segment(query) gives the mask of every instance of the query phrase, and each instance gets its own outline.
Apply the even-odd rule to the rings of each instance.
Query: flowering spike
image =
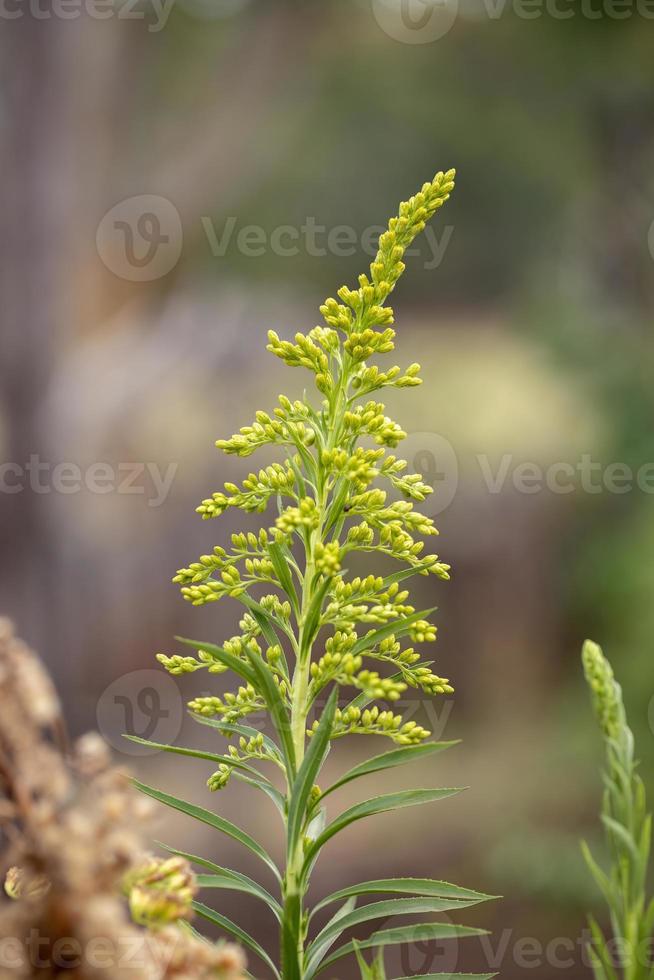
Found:
[[[399,208],[380,237],[377,255],[354,287],[343,286],[319,308],[325,322],[288,340],[269,330],[267,349],[288,366],[307,370],[318,394],[293,400],[281,394],[272,411],[257,410],[251,422],[215,445],[224,453],[246,458],[262,447],[278,447],[284,457],[207,496],[196,510],[204,520],[219,517],[231,508],[268,514],[267,527],[233,534],[232,538],[177,572],[174,578],[187,602],[198,606],[232,597],[245,607],[238,634],[218,645],[188,641],[194,655],[159,655],[158,659],[171,674],[234,672],[240,686],[225,693],[203,691],[188,703],[193,717],[236,741],[222,757],[169,746],[170,751],[198,756],[214,763],[207,789],[217,792],[236,777],[264,791],[278,808],[286,824],[286,862],[281,874],[263,848],[229,822],[163,794],[161,799],[244,842],[279,876],[284,905],[261,891],[281,923],[281,980],[299,980],[318,971],[325,942],[306,947],[308,917],[303,905],[309,874],[321,845],[341,826],[327,825],[322,799],[331,790],[318,788],[318,776],[331,741],[352,734],[380,735],[392,742],[393,765],[443,746],[422,745],[431,732],[396,709],[409,687],[433,696],[453,693],[449,681],[434,672],[415,647],[437,639],[430,612],[417,612],[402,582],[415,574],[448,580],[450,567],[425,550],[425,541],[438,534],[431,520],[415,508],[432,491],[419,474],[407,473],[408,463],[392,453],[407,436],[375,394],[386,388],[408,388],[420,384],[419,365],[381,367],[372,361],[395,350],[394,314],[387,301],[404,269],[406,250],[451,193],[455,171],[440,172]],[[399,569],[388,574],[351,575],[350,558],[362,553],[393,559]],[[370,812],[436,799],[442,791],[427,790],[378,797]],[[280,767],[286,779],[283,794],[255,765],[266,762]],[[148,893],[139,895],[140,915],[163,915]],[[275,737],[257,732],[257,715],[269,712]],[[339,706],[340,693],[351,699]]]

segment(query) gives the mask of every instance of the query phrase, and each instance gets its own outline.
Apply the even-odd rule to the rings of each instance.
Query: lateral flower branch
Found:
[[[177,755],[202,757],[217,767],[207,783],[211,791],[224,788],[232,776],[265,793],[280,812],[286,835],[286,864],[280,869],[261,845],[239,827],[217,814],[143,785],[144,792],[237,840],[260,857],[272,876],[279,898],[250,878],[196,856],[182,855],[209,872],[199,876],[201,887],[244,891],[264,902],[280,926],[280,963],[224,914],[194,901],[196,913],[231,933],[255,952],[278,979],[309,980],[348,954],[387,945],[478,934],[480,930],[428,920],[417,925],[379,929],[370,936],[332,948],[343,932],[378,918],[458,910],[490,898],[479,892],[428,879],[385,879],[347,886],[308,909],[305,896],[322,846],[347,825],[373,814],[453,796],[459,789],[423,789],[395,792],[365,800],[328,822],[324,798],[349,781],[435,754],[454,743],[427,741],[431,733],[392,709],[409,686],[434,697],[454,690],[416,648],[437,638],[430,610],[416,611],[401,583],[415,574],[448,580],[450,566],[424,551],[424,539],[437,533],[432,521],[414,508],[432,491],[420,475],[407,473],[407,462],[391,453],[407,434],[387,416],[377,393],[386,388],[408,388],[420,384],[419,366],[380,368],[372,359],[394,351],[393,311],[386,303],[405,267],[403,253],[448,198],[454,186],[454,171],[440,172],[399,208],[380,238],[377,256],[354,290],[344,286],[320,307],[324,323],[288,342],[270,330],[268,350],[289,366],[308,371],[318,395],[293,401],[282,395],[273,412],[259,411],[250,425],[217,445],[224,453],[247,457],[263,446],[279,446],[283,459],[249,475],[240,485],[228,482],[196,508],[204,520],[217,518],[231,507],[254,513],[276,508],[274,524],[257,532],[232,534],[230,549],[218,545],[174,576],[185,599],[197,607],[229,596],[244,605],[239,634],[219,644],[185,640],[195,654],[157,657],[170,673],[233,671],[241,683],[232,693],[194,699],[189,706],[195,719],[234,741],[222,755],[163,745]],[[326,789],[316,783],[332,741],[350,734],[386,736],[393,747],[348,771]],[[400,568],[389,575],[348,576],[347,561],[354,552],[391,556]],[[271,715],[274,738],[247,724],[247,716],[265,710]],[[313,929],[313,915],[335,902],[339,908],[321,929]],[[283,773],[283,790],[261,769],[269,764]],[[387,895],[386,899],[356,907],[359,896]],[[320,703],[325,705],[312,725],[308,720]],[[388,485],[402,497],[390,503]]]

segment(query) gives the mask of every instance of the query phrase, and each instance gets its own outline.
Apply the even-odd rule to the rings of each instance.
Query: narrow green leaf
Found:
[[[392,584],[398,583],[408,578],[421,574],[421,569],[411,565],[409,568],[402,569],[383,578],[384,588],[385,589]]]
[[[213,910],[199,902],[193,900],[192,905],[195,912],[202,917],[218,925],[223,929],[235,936],[241,943],[249,948],[257,954],[267,965],[273,972],[276,977],[281,980],[279,972],[273,961],[267,952],[245,931],[225,916]]]
[[[244,650],[256,679],[255,687],[261,691],[280,739],[283,755],[289,778],[294,778],[296,771],[295,750],[291,733],[290,716],[270,669],[258,655],[252,652],[246,646]]]
[[[348,915],[356,907],[356,897],[350,897],[336,912],[328,922],[325,927],[336,927],[337,923]],[[331,938],[315,944],[314,962],[318,964],[332,946],[342,931],[343,926],[341,930],[336,932]],[[305,973],[306,980],[310,980],[311,976],[313,975],[311,971],[306,970]]]
[[[590,930],[594,942],[587,944],[594,976],[598,980],[618,980],[617,974],[611,962],[606,944],[606,940],[600,927],[594,917],[591,914],[588,918]]]
[[[295,476],[298,492],[301,497],[307,496],[306,483],[300,467],[292,454],[288,453],[288,464],[291,468]]]
[[[392,878],[367,881],[343,888],[329,895],[320,901],[314,908],[313,913],[327,905],[351,896],[394,893],[448,899],[474,904],[494,899],[498,897],[437,880],[414,878]]]
[[[360,948],[371,948],[390,945],[396,945],[411,943],[484,935],[488,934],[487,930],[441,923],[426,923],[380,930],[365,939],[356,939]],[[352,942],[348,942],[320,964],[316,971],[316,975],[341,958],[353,952],[354,947]]]
[[[228,764],[235,770],[234,775],[243,781],[265,792],[284,816],[284,798],[274,785],[256,769],[244,762],[229,755],[217,755],[212,753],[154,742],[135,736],[124,735],[128,740],[164,751],[189,757],[210,761],[217,765]]]
[[[243,724],[228,723],[215,719],[191,713],[191,717],[200,724],[216,729],[227,738],[233,734],[247,738],[256,737],[264,733],[253,727]],[[262,739],[267,750],[277,758],[279,762],[283,764],[283,760],[279,748],[272,739],[264,734]]]
[[[284,796],[279,790],[266,780],[260,777],[249,776],[244,773],[236,770],[233,775],[240,781],[259,789],[267,795],[276,807],[285,822],[286,816],[286,801]]]
[[[196,881],[199,888],[218,889],[242,892],[260,898],[262,894],[257,890],[252,888],[249,883],[242,881],[234,875],[230,874],[200,874],[196,875]],[[269,906],[275,913],[276,918],[281,922],[281,908],[273,906],[269,904]]]
[[[347,772],[323,792],[323,797],[331,793],[354,779],[373,773],[416,761],[425,757],[445,750],[459,743],[459,740],[424,743],[412,746],[405,746],[380,754],[357,765]]]
[[[307,751],[292,788],[288,814],[287,837],[287,854],[293,854],[302,834],[310,793],[329,749],[330,741],[337,701],[337,688],[333,689],[324,710],[317,730],[311,740]]]
[[[298,598],[288,564],[284,556],[280,545],[273,541],[269,541],[267,545],[267,549],[276,574],[282,588],[288,597],[295,612],[297,614],[299,610]]]
[[[344,505],[351,488],[351,482],[346,478],[341,478],[338,491],[333,495],[324,526],[324,535],[326,536],[331,529],[342,514]]]
[[[445,973],[421,975],[411,977],[399,978],[399,980],[491,980],[498,975],[497,973],[481,974]]]
[[[256,769],[242,761],[234,758],[228,755],[219,755],[205,751],[159,743],[131,735],[122,735],[126,739],[136,743],[166,752],[199,759],[209,761],[215,764],[227,763],[237,769],[240,769],[260,778],[264,779]]]
[[[601,819],[606,828],[620,841],[627,850],[634,861],[637,862],[639,858],[638,849],[630,832],[623,826],[615,820],[605,814],[601,814]]]
[[[324,576],[323,580],[314,595],[306,615],[304,626],[302,631],[303,649],[302,654],[306,651],[318,632],[324,599],[328,592],[332,584],[332,578],[329,576]]]
[[[398,898],[367,904],[356,909],[347,915],[334,927],[326,925],[306,951],[309,958],[308,970],[318,965],[314,958],[321,943],[339,934],[344,930],[377,918],[387,918],[391,916],[400,915],[444,912],[468,907],[477,903],[473,901],[455,901],[443,898]]]
[[[361,638],[355,645],[352,650],[353,655],[362,653],[381,642],[382,641],[392,635],[400,637],[408,633],[412,625],[422,619],[426,619],[429,615],[435,611],[437,607],[432,608],[411,614],[410,616],[399,618],[379,629],[371,631],[369,634]]]
[[[281,645],[281,637],[277,634],[274,621],[268,612],[260,604],[253,600],[248,596],[245,604],[256,621],[264,638],[270,646]],[[245,594],[239,598],[243,601],[246,597]],[[284,655],[284,663],[288,669],[285,656]]]
[[[183,858],[190,863],[210,870],[213,874],[208,876],[198,875],[198,880],[202,887],[224,888],[231,890],[244,892],[260,899],[268,906],[278,920],[281,921],[282,908],[278,901],[262,886],[243,873],[222,867],[206,859],[172,847],[159,843],[167,852]],[[211,878],[211,883],[205,880]]]
[[[253,838],[230,821],[201,807],[183,800],[142,783],[134,778],[133,783],[142,792],[156,800],[170,807],[186,814],[208,825],[241,843],[260,858],[270,869],[278,880],[281,881],[280,873],[271,857],[263,847]]]
[[[397,809],[431,802],[449,797],[461,792],[463,788],[444,788],[440,789],[422,789],[408,790],[376,797],[358,804],[348,809],[338,816],[325,830],[306,853],[305,867],[309,866],[312,859],[330,838],[352,823],[368,816]]]
[[[611,904],[612,900],[611,885],[608,877],[595,860],[586,842],[582,840],[580,845],[584,859],[589,870],[597,885],[606,901]]]

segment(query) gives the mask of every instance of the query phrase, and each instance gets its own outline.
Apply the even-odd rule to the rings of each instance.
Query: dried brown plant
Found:
[[[203,978],[243,980],[245,966],[241,949],[231,944],[211,944],[197,937],[186,923],[148,931],[133,924],[121,890],[127,872],[144,861],[143,835],[151,804],[133,789],[127,775],[112,765],[108,750],[98,733],[88,733],[69,748],[59,700],[49,677],[36,655],[17,637],[7,619],[0,619],[0,869],[6,892],[0,900],[0,978],[72,978],[112,980],[197,980]]]

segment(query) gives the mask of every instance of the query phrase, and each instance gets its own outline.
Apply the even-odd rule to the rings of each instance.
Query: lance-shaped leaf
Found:
[[[287,854],[293,854],[302,834],[306,816],[307,806],[311,791],[329,749],[330,739],[336,707],[337,689],[335,688],[331,693],[321,718],[318,728],[311,741],[292,788],[288,815],[287,836]]]
[[[440,789],[422,789],[408,790],[376,797],[358,804],[348,809],[338,816],[325,830],[308,850],[305,861],[305,868],[310,865],[311,860],[331,837],[352,823],[369,816],[380,813],[431,802],[450,797],[461,792],[463,788],[442,788]]]
[[[340,889],[321,900],[314,908],[314,913],[332,902],[340,901],[351,896],[396,893],[427,897],[441,898],[469,904],[475,904],[494,899],[498,897],[458,886],[447,882],[429,879],[417,878],[392,878],[373,880],[359,883]]]
[[[498,973],[477,974],[461,973],[451,973],[441,973],[421,975],[410,977],[399,978],[399,980],[492,980]]]
[[[284,821],[286,817],[286,799],[282,793],[275,787],[267,781],[257,777],[249,776],[242,772],[237,770],[233,774],[236,779],[261,790],[271,799]]]
[[[186,814],[208,825],[230,837],[242,844],[259,857],[270,869],[278,880],[281,881],[279,870],[266,850],[253,838],[230,821],[210,811],[144,784],[137,780],[133,780],[134,785],[142,792],[156,800],[170,807]]]
[[[596,980],[618,980],[618,975],[612,964],[606,938],[603,933],[601,928],[593,916],[589,915],[588,920],[593,942],[587,945],[592,969]]]
[[[475,903],[471,901],[455,901],[443,898],[404,898],[376,902],[359,907],[348,914],[335,926],[327,925],[318,935],[307,951],[308,959],[308,971],[312,972],[319,962],[316,958],[316,950],[320,948],[321,943],[339,934],[344,930],[374,919],[400,915],[444,912],[467,907]]]
[[[267,549],[276,575],[282,588],[288,597],[296,614],[299,609],[297,594],[295,588],[289,567],[281,546],[273,540],[267,543]]]
[[[305,656],[319,629],[324,600],[332,583],[332,578],[326,574],[314,595],[306,615],[302,630],[302,645],[301,656]]]
[[[222,867],[209,860],[169,846],[159,843],[160,846],[170,853],[183,858],[191,863],[207,869],[213,873],[209,875],[198,875],[197,880],[201,887],[222,888],[230,890],[243,892],[260,899],[268,906],[278,920],[281,921],[282,909],[278,901],[261,885],[243,873]]]
[[[293,778],[296,771],[295,750],[291,733],[291,728],[289,712],[281,697],[280,691],[269,668],[258,655],[254,653],[246,646],[245,654],[248,658],[252,671],[256,678],[255,686],[261,693],[269,710],[275,728],[279,736],[289,779]]]
[[[227,738],[233,734],[248,738],[246,739],[263,735],[263,743],[267,750],[276,757],[279,762],[283,764],[283,760],[279,748],[272,739],[261,732],[257,728],[240,723],[228,723],[215,719],[191,713],[191,717],[200,724],[216,729]]]
[[[412,565],[407,568],[398,571],[383,578],[383,582],[384,590],[393,584],[398,583],[407,579],[421,574],[424,570],[428,568],[430,563],[426,562],[424,566],[419,565],[417,566]]]
[[[488,931],[469,927],[439,923],[426,923],[380,930],[365,939],[356,941],[359,948],[373,948],[383,946],[432,941],[483,935],[487,935]],[[338,960],[354,951],[354,942],[349,942],[337,950],[320,964],[314,975],[318,974]]]
[[[367,635],[361,638],[355,645],[352,650],[353,655],[362,653],[393,635],[399,637],[406,635],[415,623],[426,618],[435,611],[437,607],[433,607],[429,609],[414,613],[408,616],[396,619],[377,630],[370,631]]]
[[[327,789],[322,793],[324,797],[353,780],[369,774],[407,764],[440,752],[459,743],[459,740],[455,740],[419,744],[401,747],[378,755],[355,766],[348,771]]]
[[[255,952],[267,965],[278,979],[281,980],[279,972],[270,956],[255,939],[228,918],[199,902],[193,901],[192,907],[196,913],[207,920],[216,924],[234,936],[243,944]]]
[[[315,943],[314,959],[316,963],[320,962],[342,932],[344,927],[337,929],[338,923],[347,917],[347,915],[356,907],[356,897],[350,897],[345,902],[336,912],[328,922],[325,928],[331,927],[332,931],[331,937]],[[307,971],[305,976],[310,977],[311,974]]]
[[[282,646],[283,630],[281,636],[275,631],[278,626],[267,610],[245,593],[239,598],[248,609],[260,628],[262,634],[269,646]],[[288,674],[288,664],[282,648],[282,662],[287,676]]]
[[[205,751],[163,744],[144,739],[137,736],[123,735],[130,741],[170,753],[206,760],[218,765],[226,764],[235,770],[241,770],[233,773],[244,781],[266,793],[283,815],[284,813],[284,798],[274,785],[261,774],[258,770],[241,760],[228,755],[218,755]]]

